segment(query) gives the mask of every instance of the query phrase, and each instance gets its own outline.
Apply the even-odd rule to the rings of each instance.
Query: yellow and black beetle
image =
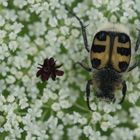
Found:
[[[120,102],[121,103],[123,102],[125,97],[127,88],[126,83],[123,78],[123,74],[132,70],[140,64],[140,62],[138,62],[134,63],[131,67],[129,67],[131,56],[131,42],[129,34],[124,26],[120,24],[109,23],[107,26],[105,26],[96,33],[94,37],[92,45],[90,50],[89,47],[86,32],[86,27],[77,15],[66,7],[69,12],[78,20],[81,26],[82,34],[84,42],[85,49],[86,49],[89,54],[90,52],[90,57],[92,68],[89,68],[83,65],[82,63],[78,62],[76,62],[86,70],[90,72],[93,72],[93,78],[87,82],[86,87],[86,94],[87,104],[89,109],[92,110],[89,103],[90,91],[90,85],[93,85],[96,91],[96,96],[100,98],[103,98],[109,101],[115,101],[115,96],[114,92],[119,89],[119,90],[123,90],[122,91],[123,96]],[[140,30],[138,36],[138,37],[135,48],[135,52],[137,51],[140,44]]]

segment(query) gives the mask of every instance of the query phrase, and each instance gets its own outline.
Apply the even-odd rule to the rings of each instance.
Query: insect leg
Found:
[[[87,105],[89,109],[89,110],[93,111],[90,106],[89,98],[90,96],[90,85],[92,84],[92,80],[88,80],[87,84],[86,85],[86,95]]]
[[[123,85],[122,92],[123,96],[119,104],[123,103],[123,102],[125,98],[127,87],[125,80],[122,84]]]
[[[79,65],[84,69],[89,72],[93,71],[92,70],[92,69],[86,66],[80,62],[76,62],[75,65],[79,64],[77,65]]]
[[[66,8],[70,13],[71,14],[79,21],[81,27],[83,39],[85,48],[89,53],[90,48],[89,50],[89,47],[87,38],[86,29],[87,26],[85,26],[79,17],[72,11],[67,7],[69,6],[66,6]]]
[[[137,29],[139,33],[138,32],[138,37],[136,42],[135,51],[136,53],[140,45],[140,29]],[[128,72],[132,70],[138,66],[139,64],[140,66],[140,59],[139,62],[134,63],[128,70]]]
[[[132,70],[138,66],[138,63],[136,63],[132,65],[128,70],[128,72]]]
[[[138,38],[137,39],[135,49],[135,53],[137,51],[140,45],[140,29],[137,29],[139,33],[138,34]]]

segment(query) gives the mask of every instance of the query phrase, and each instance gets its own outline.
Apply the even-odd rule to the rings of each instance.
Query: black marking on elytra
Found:
[[[121,44],[122,43],[130,42],[130,39],[128,35],[124,33],[119,33],[118,36],[118,40]]]
[[[93,68],[97,68],[101,63],[101,60],[97,58],[95,58],[91,60],[92,66]]]
[[[124,61],[120,62],[119,63],[119,67],[123,73],[127,68],[128,66],[128,63]]]
[[[104,31],[101,31],[99,32],[94,36],[100,41],[106,41],[106,34],[108,34]]]
[[[100,53],[105,51],[105,46],[103,45],[96,45],[94,44],[92,48],[92,51],[96,53]]]
[[[130,55],[131,51],[130,48],[117,47],[117,53],[119,53],[119,54],[127,56]]]

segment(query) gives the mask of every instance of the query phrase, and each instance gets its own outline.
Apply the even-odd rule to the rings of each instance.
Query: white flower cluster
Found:
[[[140,105],[139,101],[140,93],[140,72],[139,68],[137,68],[127,76],[127,83],[128,89],[125,101],[122,105],[115,103],[109,104],[101,100],[97,100],[93,93],[91,96],[91,106],[94,112],[89,111],[84,100],[85,86],[87,80],[90,75],[81,68],[73,64],[78,61],[82,61],[88,64],[89,56],[84,48],[83,40],[80,30],[80,26],[77,20],[71,16],[65,8],[65,3],[83,20],[85,25],[89,25],[87,28],[88,39],[91,45],[94,33],[98,27],[107,21],[118,22],[125,24],[129,27],[132,33],[132,37],[135,42],[137,34],[136,28],[140,28],[140,23],[139,19],[140,11],[140,1],[138,0],[133,1],[123,0],[118,0],[114,1],[108,0],[90,0],[82,2],[79,2],[75,0],[43,0],[0,0],[0,138],[7,140],[48,140],[63,140],[63,139],[78,140],[140,140]],[[64,64],[61,68],[65,74],[55,81],[50,80],[42,83],[41,79],[36,77],[36,75],[38,64],[42,64],[44,59],[54,57],[58,64]]]

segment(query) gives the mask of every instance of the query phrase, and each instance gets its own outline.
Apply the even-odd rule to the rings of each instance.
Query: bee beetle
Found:
[[[90,106],[89,100],[90,94],[90,86],[92,85],[96,91],[95,95],[100,98],[105,99],[105,100],[114,102],[115,100],[115,94],[114,94],[116,90],[121,90],[123,95],[122,98],[119,103],[121,103],[124,101],[127,89],[127,87],[126,83],[123,78],[123,74],[132,70],[140,64],[140,62],[136,62],[131,66],[129,66],[131,57],[131,42],[128,30],[123,25],[119,24],[110,23],[99,30],[98,30],[93,39],[92,45],[90,50],[89,47],[86,32],[86,27],[80,19],[75,13],[71,11],[67,8],[67,9],[79,22],[81,27],[84,44],[85,48],[90,55],[90,59],[92,67],[92,68],[83,65],[82,63],[78,62],[77,63],[86,70],[93,73],[93,75],[92,79],[88,80],[86,86],[86,95],[87,105],[90,110],[92,110]],[[137,41],[135,47],[135,52],[137,51],[140,44],[140,30],[138,36]]]

